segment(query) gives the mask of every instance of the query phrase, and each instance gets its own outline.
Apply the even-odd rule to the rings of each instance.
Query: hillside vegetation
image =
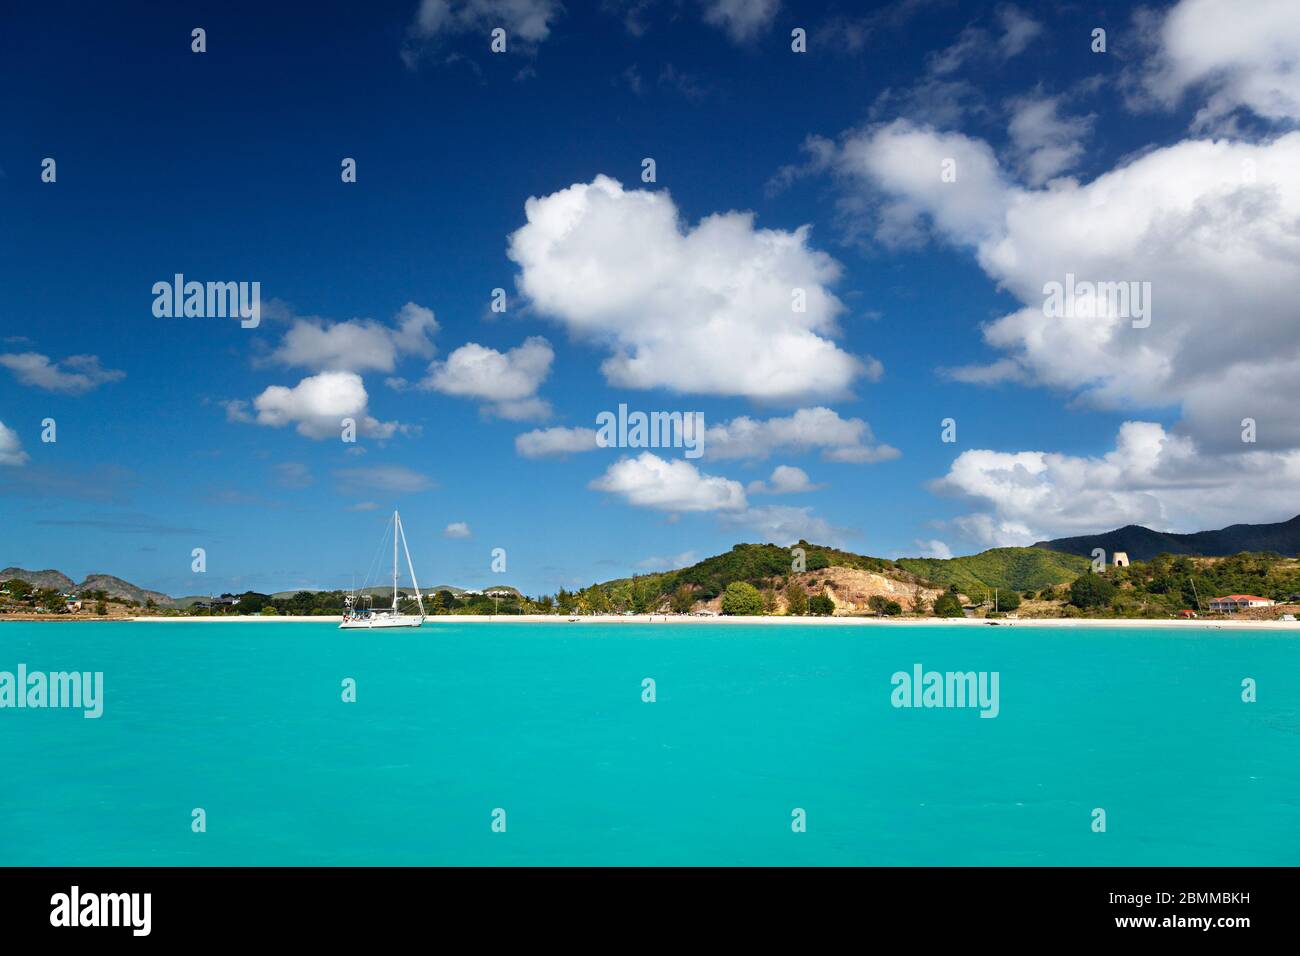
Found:
[[[1114,603],[1115,609],[1123,614],[1142,610],[1166,612],[1189,609],[1205,609],[1212,598],[1232,594],[1252,594],[1284,603],[1291,595],[1300,594],[1300,561],[1275,554],[1247,552],[1224,558],[1196,558],[1163,554],[1147,562],[1135,562],[1129,567],[1109,568],[1105,574],[1118,588]]]
[[[895,562],[900,568],[944,587],[953,585],[973,598],[981,597],[985,591],[1002,590],[1035,591],[1069,582],[1089,569],[1090,561],[1072,554],[1048,551],[1038,548],[997,548],[973,555],[948,559],[916,558],[901,558]]]
[[[691,601],[708,601],[722,594],[731,583],[741,582],[761,589],[775,579],[781,579],[792,574],[793,548],[766,544],[738,544],[729,551],[703,560],[686,568],[619,579],[594,584],[577,592],[561,591],[557,597],[558,606],[565,611],[574,608],[599,612],[628,610],[640,613],[658,609],[665,600],[676,594],[689,594]],[[803,548],[807,572],[813,572],[835,566],[865,571],[902,573],[892,562],[801,541],[793,547]]]

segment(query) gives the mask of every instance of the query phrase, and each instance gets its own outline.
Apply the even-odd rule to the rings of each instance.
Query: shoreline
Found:
[[[435,625],[444,620],[448,623],[505,623],[588,624],[721,625],[868,627],[897,628],[928,627],[1007,627],[1069,629],[1123,629],[1222,630],[1245,631],[1268,630],[1300,632],[1300,622],[1240,620],[1218,620],[1067,618],[912,618],[745,616],[682,616],[653,614],[649,615],[602,615],[569,617],[562,615],[440,615],[426,618],[425,625]],[[296,616],[227,615],[212,617],[184,617],[154,616],[119,618],[11,617],[6,619],[38,623],[185,623],[208,624],[235,623],[309,623],[337,625],[338,617]]]

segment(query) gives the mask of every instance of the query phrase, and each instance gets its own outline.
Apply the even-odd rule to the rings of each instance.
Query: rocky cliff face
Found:
[[[9,567],[0,572],[0,583],[15,578],[25,581],[36,588],[50,588],[66,592],[71,591],[75,586],[72,580],[57,570],[50,569],[38,571],[14,567]]]
[[[143,604],[152,599],[159,607],[174,607],[178,606],[172,598],[162,593],[138,587],[124,580],[111,575],[97,574],[88,575],[79,585],[57,570],[50,569],[39,571],[11,567],[0,571],[0,583],[15,578],[23,580],[36,588],[52,588],[65,593],[103,590],[110,599],[133,600]]]
[[[839,614],[870,614],[869,601],[872,596],[879,596],[898,602],[906,613],[912,609],[912,601],[917,593],[923,593],[930,603],[945,592],[941,589],[927,587],[919,582],[876,572],[837,566],[792,575],[788,578],[799,584],[810,597],[822,594],[830,596]],[[721,611],[721,595],[708,601],[697,602],[693,610]],[[780,589],[777,593],[777,614],[786,614],[787,606],[784,591]],[[968,600],[965,595],[960,595],[963,602]]]
[[[151,599],[160,607],[175,607],[176,605],[172,598],[159,592],[141,588],[114,576],[99,574],[91,574],[77,587],[78,591],[104,590],[110,598],[129,599],[144,604]]]
[[[824,593],[830,596],[838,611],[846,613],[864,613],[869,611],[869,599],[877,595],[898,602],[905,612],[911,610],[911,602],[918,592],[924,594],[931,603],[944,591],[877,573],[844,567],[831,567],[813,572],[807,572],[794,576],[811,596]]]

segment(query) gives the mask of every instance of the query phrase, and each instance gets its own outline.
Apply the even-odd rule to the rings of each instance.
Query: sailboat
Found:
[[[365,628],[419,627],[423,624],[425,616],[422,598],[414,570],[399,513],[395,510],[393,516],[393,596],[391,609],[378,609],[371,607],[357,607],[357,600],[351,595],[345,599],[344,615],[339,627],[344,629]],[[399,613],[398,580],[398,548],[399,538],[407,562],[419,608],[419,615]]]

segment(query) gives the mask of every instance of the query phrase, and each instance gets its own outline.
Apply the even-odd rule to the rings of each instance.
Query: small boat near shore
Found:
[[[415,574],[399,513],[395,509],[391,523],[393,538],[393,594],[391,608],[378,609],[371,606],[361,606],[366,600],[372,600],[369,595],[358,596],[353,594],[346,597],[343,619],[339,625],[340,629],[372,629],[406,627],[419,627],[424,623],[425,615],[421,594]],[[419,614],[402,613],[399,607],[399,595],[398,550],[399,540],[408,565]]]

